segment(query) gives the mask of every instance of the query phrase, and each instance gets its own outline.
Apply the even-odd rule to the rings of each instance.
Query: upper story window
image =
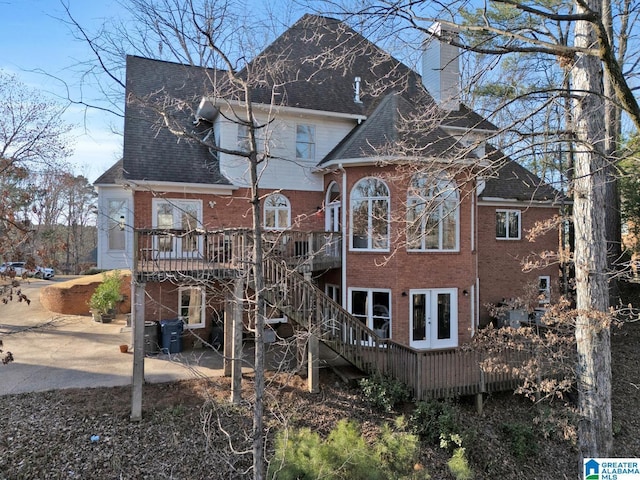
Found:
[[[521,214],[520,210],[496,210],[496,238],[499,239],[520,240],[521,236]]]
[[[265,229],[272,229],[279,230],[289,228],[291,224],[291,209],[289,201],[283,194],[272,194],[265,199],[264,206],[264,225]]]
[[[127,199],[109,199],[108,202],[107,228],[108,236],[108,250],[126,250],[126,238],[124,228],[126,224],[127,214]]]
[[[202,228],[202,206],[200,200],[187,200],[177,199],[173,200],[165,199],[153,199],[153,206],[154,211],[153,224],[154,228],[166,230],[179,230],[184,231],[182,235],[174,237],[170,236],[162,236],[158,237],[158,248],[160,252],[169,253],[169,252],[186,254],[189,253],[196,253],[199,249],[199,236],[195,233],[195,229]]]
[[[459,247],[459,194],[455,182],[441,176],[434,178],[421,174],[413,176],[409,190],[407,202],[407,249],[411,251],[457,251]]]
[[[388,186],[380,179],[370,177],[362,179],[354,185],[351,194],[351,248],[355,250],[389,250],[390,243],[389,238],[390,198]]]
[[[296,125],[296,158],[299,159],[311,160],[315,159],[315,126],[303,124]]]
[[[237,143],[238,149],[243,152],[248,152],[250,149],[250,130],[248,125],[238,124]]]

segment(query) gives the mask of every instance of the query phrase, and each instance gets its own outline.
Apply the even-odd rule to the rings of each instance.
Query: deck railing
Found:
[[[195,276],[225,277],[234,274],[234,270],[244,269],[253,259],[253,232],[247,229],[227,229],[215,231],[166,229],[137,229],[135,232],[137,273],[142,276],[157,277],[180,274],[187,272]],[[289,231],[263,231],[263,248],[266,256],[275,256],[286,259],[288,265],[303,271],[314,271],[319,269],[339,267],[341,263],[341,238],[339,233],[331,232],[304,232],[287,230]]]
[[[388,339],[382,338],[300,275],[288,269],[286,263],[273,258],[266,258],[264,270],[267,300],[300,325],[307,329],[336,352],[367,373],[389,375],[407,385],[418,400],[466,395],[516,388],[519,382],[517,375],[508,370],[499,373],[485,372],[481,366],[483,356],[480,352],[465,350],[461,348],[431,351],[416,350]],[[527,359],[526,352],[505,352],[502,357],[506,364],[517,366]]]
[[[296,323],[315,335],[337,353],[367,373],[389,375],[407,385],[412,391],[416,399],[439,398],[510,389],[518,386],[518,377],[511,372],[489,373],[481,369],[482,353],[457,349],[431,351],[416,350],[380,336],[303,277],[299,272],[311,271],[331,265],[340,266],[340,234],[328,232],[266,231],[263,237],[265,293],[266,300]],[[253,233],[249,230],[192,231],[148,229],[136,231],[137,275],[150,279],[162,280],[172,276],[227,277],[245,273],[253,258]],[[526,354],[507,351],[504,355],[509,364],[518,365],[525,360]]]

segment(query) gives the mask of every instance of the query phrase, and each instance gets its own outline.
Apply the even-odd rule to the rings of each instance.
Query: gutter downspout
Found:
[[[346,309],[347,307],[347,280],[346,282],[347,266],[346,262],[347,256],[347,187],[346,189],[347,178],[346,171],[343,167],[342,162],[337,166],[342,172],[342,184],[341,221],[342,239],[341,252],[342,256],[341,273],[341,299],[342,307]]]

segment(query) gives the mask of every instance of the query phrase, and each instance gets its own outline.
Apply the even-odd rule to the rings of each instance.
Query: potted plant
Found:
[[[110,274],[104,274],[102,283],[97,286],[88,303],[95,320],[104,323],[111,322],[115,317],[117,304],[122,300],[121,288],[123,282],[119,271],[115,271]]]

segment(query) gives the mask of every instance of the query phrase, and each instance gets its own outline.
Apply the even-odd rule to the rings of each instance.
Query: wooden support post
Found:
[[[313,332],[308,339],[308,376],[307,380],[309,393],[319,393],[319,339]]]
[[[142,394],[144,379],[144,331],[145,317],[144,313],[145,299],[145,283],[136,283],[134,279],[132,287],[133,293],[132,318],[131,323],[132,327],[133,345],[133,373],[131,413],[130,418],[133,422],[142,420]]]
[[[243,319],[243,308],[244,284],[242,279],[236,279],[234,283],[232,331],[231,366],[231,375],[232,379],[231,392],[231,402],[234,404],[239,404],[241,400],[242,358],[243,360],[242,341]]]
[[[484,371],[481,367],[480,372],[480,392],[476,396],[476,409],[478,414],[482,416],[483,410],[483,397],[486,390],[485,375]]]
[[[235,309],[235,303],[231,294],[228,294],[225,301],[224,316],[223,320],[224,322],[223,358],[224,377],[230,377],[232,373],[232,355],[233,335],[234,331],[233,329]]]

